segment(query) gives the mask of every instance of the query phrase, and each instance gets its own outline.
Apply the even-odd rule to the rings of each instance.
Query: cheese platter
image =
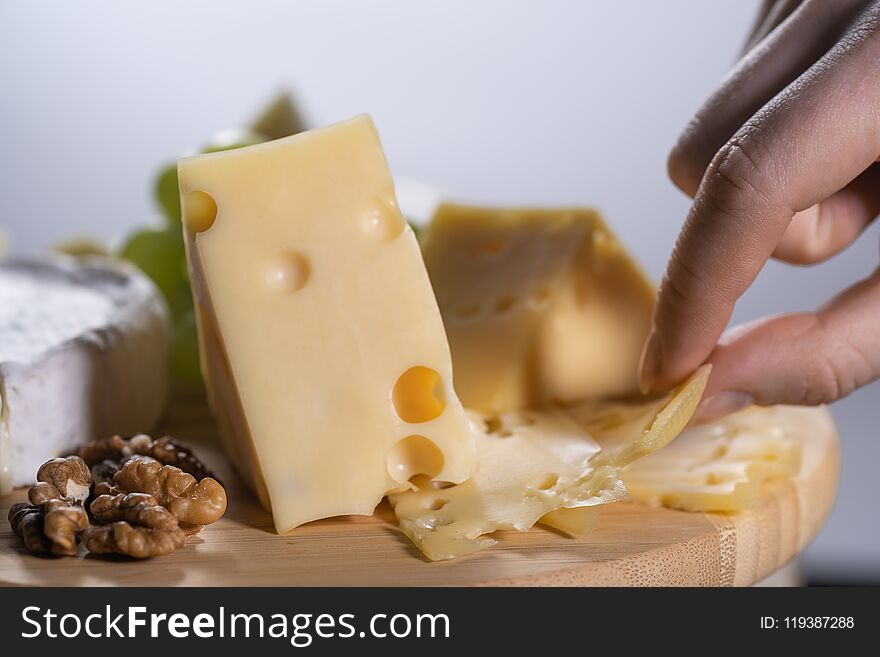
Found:
[[[9,584],[357,585],[644,584],[752,584],[793,559],[819,529],[834,497],[838,461],[834,423],[825,408],[750,407],[701,427],[691,427],[713,366],[701,365],[668,390],[645,390],[638,378],[640,351],[651,328],[656,289],[596,209],[572,207],[482,207],[442,203],[419,231],[403,215],[374,122],[364,116],[277,139],[252,134],[184,159],[160,175],[159,199],[178,199],[163,228],[137,231],[117,255],[82,253],[0,264],[0,337],[0,504],[9,521],[0,536],[0,581]]]
[[[220,451],[218,431],[202,394],[176,393],[159,432],[179,436],[197,448],[231,493],[226,515],[173,555],[146,560],[88,555],[83,549],[74,559],[29,555],[6,523],[0,524],[0,584],[7,586],[513,586],[543,585],[748,586],[762,580],[795,558],[819,530],[832,505],[838,481],[839,456],[837,438],[832,426],[820,424],[801,436],[804,446],[800,473],[790,479],[769,480],[762,487],[760,503],[754,509],[736,513],[698,513],[619,502],[603,507],[595,530],[576,539],[554,529],[538,527],[529,532],[503,531],[493,548],[452,561],[432,562],[425,558],[398,529],[392,510],[383,503],[374,516],[346,516],[309,523],[282,537],[275,534],[271,517],[234,473]],[[0,513],[4,518],[11,504],[24,499],[24,490],[0,498]]]

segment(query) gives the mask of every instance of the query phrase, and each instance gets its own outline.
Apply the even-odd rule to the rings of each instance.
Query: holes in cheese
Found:
[[[484,535],[503,529],[527,531],[545,514],[562,507],[593,506],[623,498],[625,491],[615,467],[594,465],[594,457],[600,452],[598,444],[562,412],[555,410],[531,411],[528,422],[516,413],[504,414],[502,422],[511,435],[502,441],[487,432],[482,418],[474,417],[480,468],[473,478],[461,484],[440,490],[428,485],[418,489],[389,496],[401,528],[430,560],[450,559],[479,550],[496,542]]]
[[[265,281],[270,288],[280,292],[295,292],[304,287],[310,276],[310,265],[306,257],[299,253],[292,251],[288,251],[271,258],[265,270]]]
[[[568,408],[550,408],[504,413],[484,417],[472,413],[472,421],[477,430],[477,451],[480,467],[475,476],[466,482],[441,491],[415,482],[419,489],[389,496],[402,529],[430,560],[449,559],[476,551],[496,542],[484,536],[505,528],[526,531],[539,521],[571,533],[585,533],[596,519],[588,514],[566,516],[565,512],[583,507],[594,507],[623,498],[627,493],[619,474],[620,467],[669,443],[689,421],[699,401],[709,373],[709,366],[700,369],[675,391],[658,399],[629,403],[597,403]],[[443,498],[442,508],[434,510],[433,503]]]
[[[392,393],[393,405],[398,416],[405,422],[414,424],[427,422],[435,419],[441,415],[445,408],[445,396],[442,379],[436,371],[430,368],[422,366],[416,366],[409,369],[400,376],[394,386]]]
[[[444,457],[442,451],[429,439],[421,435],[411,435],[402,439],[392,447],[388,454],[387,461],[388,472],[393,479],[399,483],[407,482],[416,475],[424,475],[430,478],[437,476],[442,470],[444,463]]]
[[[379,242],[387,242],[392,240],[402,233],[405,227],[405,222],[398,207],[392,191],[376,196],[366,204],[361,216],[361,227],[366,235]]]
[[[537,481],[534,487],[538,490],[543,491],[549,490],[553,488],[558,483],[559,479],[558,475],[550,473],[550,474],[542,475]]]
[[[205,191],[196,190],[182,194],[181,203],[184,223],[189,233],[194,235],[206,231],[212,227],[216,219],[217,213],[217,205],[213,197]]]
[[[714,424],[688,429],[667,447],[627,466],[621,472],[632,498],[638,502],[696,511],[733,512],[751,508],[760,502],[760,487],[767,479],[795,474],[799,470],[803,439],[835,431],[826,409],[782,407],[760,408],[755,407],[736,413]]]
[[[515,297],[505,295],[500,298],[496,303],[495,308],[496,313],[504,313],[508,311],[513,307],[516,302]]]
[[[466,319],[471,318],[476,316],[480,313],[481,307],[479,304],[470,304],[458,310],[457,313],[458,317],[462,319]]]
[[[474,250],[475,254],[480,255],[491,255],[501,253],[505,247],[504,241],[500,240],[491,240],[477,246]]]

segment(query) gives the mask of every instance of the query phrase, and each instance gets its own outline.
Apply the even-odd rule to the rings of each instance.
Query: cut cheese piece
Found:
[[[666,446],[685,429],[700,402],[711,371],[711,365],[703,365],[673,391],[655,399],[627,402],[588,402],[566,407],[566,412],[596,440],[602,449],[601,462],[616,466],[623,466]]]
[[[615,467],[594,467],[593,461],[600,447],[561,411],[544,410],[525,413],[510,413],[487,423],[475,418],[474,425],[482,430],[477,432],[477,449],[481,468],[472,479],[462,484],[446,488],[429,483],[414,491],[388,496],[403,531],[430,560],[446,560],[476,551],[496,543],[483,535],[504,529],[527,531],[545,515],[556,509],[598,505],[623,498],[626,494]]]
[[[627,493],[619,478],[619,467],[666,445],[687,425],[699,402],[709,374],[709,366],[699,369],[674,392],[649,402],[584,404],[572,409],[541,409],[505,413],[485,418],[473,414],[474,425],[482,428],[477,441],[480,468],[473,479],[454,487],[423,486],[417,491],[389,496],[403,532],[432,560],[450,559],[482,549],[495,542],[483,536],[501,529],[529,530],[537,521],[576,535],[587,533],[596,519],[587,512],[567,514],[566,510],[596,506],[620,499]]]
[[[734,512],[752,508],[759,503],[761,485],[766,479],[797,474],[800,462],[802,437],[835,430],[826,408],[781,407],[751,408],[727,417],[715,424],[688,429],[667,448],[628,466],[623,475],[632,498],[638,502],[696,511]]]
[[[8,260],[0,264],[0,493],[32,483],[42,462],[72,451],[83,442],[116,434],[132,434],[150,430],[162,413],[167,396],[167,353],[170,329],[167,309],[157,288],[140,271],[111,259],[58,257]]]
[[[425,258],[452,348],[456,388],[465,406],[488,413],[637,392],[637,368],[640,351],[649,329],[655,290],[595,211],[583,209],[497,209],[443,205],[437,211],[422,242]]]
[[[346,122],[260,145],[180,160],[179,171],[188,258],[199,317],[203,363],[214,408],[233,460],[272,512],[276,529],[283,533],[307,521],[344,514],[371,514],[386,492],[409,486],[409,478],[421,474],[457,483],[470,478],[477,469],[474,436],[452,385],[451,358],[440,315],[415,237],[397,208],[393,185],[375,127],[364,115]]]
[[[601,506],[590,506],[588,507],[562,508],[546,513],[540,520],[540,524],[556,529],[574,537],[581,537],[591,532],[596,527]]]

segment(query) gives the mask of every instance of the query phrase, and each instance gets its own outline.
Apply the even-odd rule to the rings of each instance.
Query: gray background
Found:
[[[242,124],[262,102],[282,86],[292,90],[309,125],[325,124],[365,111],[374,116],[395,174],[430,182],[457,199],[508,204],[586,204],[598,206],[653,276],[659,277],[689,203],[665,178],[665,155],[692,112],[731,66],[753,17],[757,2],[688,0],[625,2],[547,1],[345,2],[325,0],[290,2],[34,2],[2,0],[0,10],[0,222],[15,251],[32,253],[71,233],[112,237],[155,216],[148,184],[158,164],[203,141],[217,130]],[[842,485],[832,518],[807,553],[807,566],[817,575],[880,580],[880,524],[878,518],[880,443],[875,434],[879,386],[875,383],[832,407],[841,427],[844,458]],[[737,308],[736,322],[780,311],[812,308],[877,265],[877,227],[830,263],[804,270],[772,262]]]

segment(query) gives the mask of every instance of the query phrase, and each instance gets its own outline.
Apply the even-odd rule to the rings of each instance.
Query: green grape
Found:
[[[55,252],[76,257],[103,256],[110,255],[106,247],[100,240],[89,237],[72,237],[57,243],[52,247]]]
[[[172,374],[178,381],[188,384],[200,385],[202,381],[199,360],[199,354],[196,323],[193,310],[183,316],[174,328],[170,353],[170,362]]]
[[[181,262],[185,257],[182,233],[179,227],[170,226],[160,229],[141,229],[131,235],[120,250],[119,256],[134,263],[151,278],[160,290],[171,307],[175,302],[175,297],[182,282],[186,280],[182,275]]]
[[[173,222],[179,223],[181,220],[181,210],[179,190],[177,170],[176,164],[172,163],[163,168],[156,179],[154,186],[154,193],[157,201],[165,216]]]
[[[167,300],[169,308],[171,311],[172,317],[175,322],[179,321],[193,311],[193,301],[188,278],[182,278],[177,287]]]
[[[407,219],[407,222],[412,230],[416,238],[420,240],[423,234],[423,227],[412,221]]]

